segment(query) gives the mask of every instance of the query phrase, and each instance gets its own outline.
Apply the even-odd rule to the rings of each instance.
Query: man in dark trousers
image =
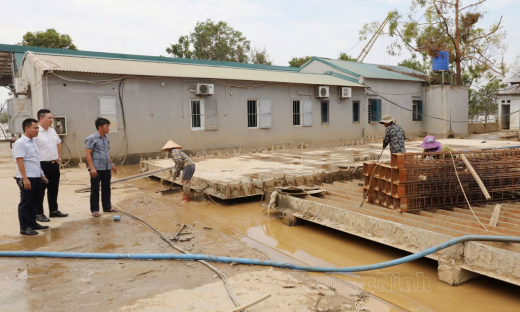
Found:
[[[53,122],[53,117],[50,110],[46,109],[40,109],[37,114],[39,126],[39,135],[33,139],[38,148],[40,163],[42,169],[49,182],[48,184],[44,183],[42,187],[40,202],[37,212],[36,220],[40,222],[47,222],[51,221],[45,215],[43,205],[46,189],[49,209],[49,217],[66,217],[69,215],[59,211],[57,202],[60,177],[61,155],[61,140],[55,130],[51,127]]]
[[[111,206],[111,187],[110,183],[112,170],[117,175],[117,171],[109,155],[110,143],[107,135],[110,130],[110,121],[104,118],[98,117],[95,122],[97,132],[87,137],[85,141],[86,154],[86,158],[90,173],[91,190],[90,199],[90,209],[93,217],[98,217],[102,215],[99,212],[99,200],[100,182],[101,184],[101,193],[103,212],[117,212],[117,210]]]
[[[38,153],[38,149],[33,139],[38,136],[39,126],[36,119],[28,118],[23,121],[22,126],[24,130],[24,135],[13,144],[12,153],[17,166],[17,174],[15,179],[20,189],[21,199],[18,208],[18,213],[20,228],[20,234],[25,235],[36,235],[39,233],[36,230],[46,229],[50,227],[41,225],[36,222],[36,212],[39,205],[42,180],[48,182],[41,168]]]
[[[383,143],[383,149],[385,149],[387,145],[390,145],[390,151],[393,155],[393,153],[406,153],[405,146],[405,133],[403,129],[395,123],[395,120],[389,115],[385,115],[379,123],[383,124],[385,127],[385,137]]]

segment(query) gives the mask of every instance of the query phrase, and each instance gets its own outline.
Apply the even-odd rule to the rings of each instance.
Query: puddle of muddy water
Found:
[[[184,205],[180,212],[203,223],[212,226],[229,235],[238,233],[248,238],[242,240],[253,246],[260,244],[274,249],[279,252],[267,253],[274,260],[295,262],[296,259],[308,265],[321,266],[353,266],[383,262],[408,255],[408,253],[335,230],[311,223],[295,227],[284,226],[279,216],[268,217],[258,202],[249,202],[242,200],[233,205],[219,201],[220,205],[191,202]],[[413,311],[472,311],[483,310],[493,307],[493,311],[510,311],[520,306],[519,287],[485,277],[480,277],[457,287],[452,287],[439,281],[437,275],[437,262],[429,259],[421,260],[378,271],[361,272],[354,274],[334,274],[334,277],[344,280],[402,308]],[[373,301],[366,306],[374,311],[393,310],[379,302]],[[325,281],[331,276],[319,273],[309,274]],[[176,197],[165,197],[160,200],[170,203]],[[344,285],[334,284],[338,291],[346,290]],[[223,252],[220,256],[237,256]],[[281,260],[279,253],[288,256]]]

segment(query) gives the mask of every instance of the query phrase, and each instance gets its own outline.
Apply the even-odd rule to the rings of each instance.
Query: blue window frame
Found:
[[[368,110],[368,119],[369,123],[378,122],[381,120],[381,100],[377,99],[369,99]]]

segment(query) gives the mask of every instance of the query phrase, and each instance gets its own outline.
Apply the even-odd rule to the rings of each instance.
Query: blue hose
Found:
[[[348,267],[320,267],[295,265],[290,263],[267,260],[213,256],[198,254],[127,254],[105,253],[86,253],[64,252],[30,251],[0,251],[0,257],[36,257],[59,258],[105,259],[121,259],[144,260],[202,260],[215,262],[254,265],[270,266],[303,271],[320,272],[355,272],[376,270],[394,266],[419,259],[433,253],[460,243],[471,241],[486,241],[499,242],[520,243],[520,237],[477,235],[468,235],[452,239],[441,244],[427,249],[421,252],[397,259],[376,264]]]

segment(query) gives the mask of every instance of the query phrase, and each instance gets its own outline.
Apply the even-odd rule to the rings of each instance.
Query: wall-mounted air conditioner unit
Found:
[[[199,95],[213,95],[214,93],[214,85],[212,84],[202,84],[200,83],[196,85],[196,94]]]
[[[18,95],[26,95],[28,90],[28,86],[26,78],[15,78],[14,85],[15,89],[15,93]]]
[[[340,98],[351,98],[352,96],[352,89],[349,87],[339,87],[339,92]]]
[[[317,86],[316,89],[316,97],[319,98],[328,98],[329,96],[329,87],[327,86]]]

